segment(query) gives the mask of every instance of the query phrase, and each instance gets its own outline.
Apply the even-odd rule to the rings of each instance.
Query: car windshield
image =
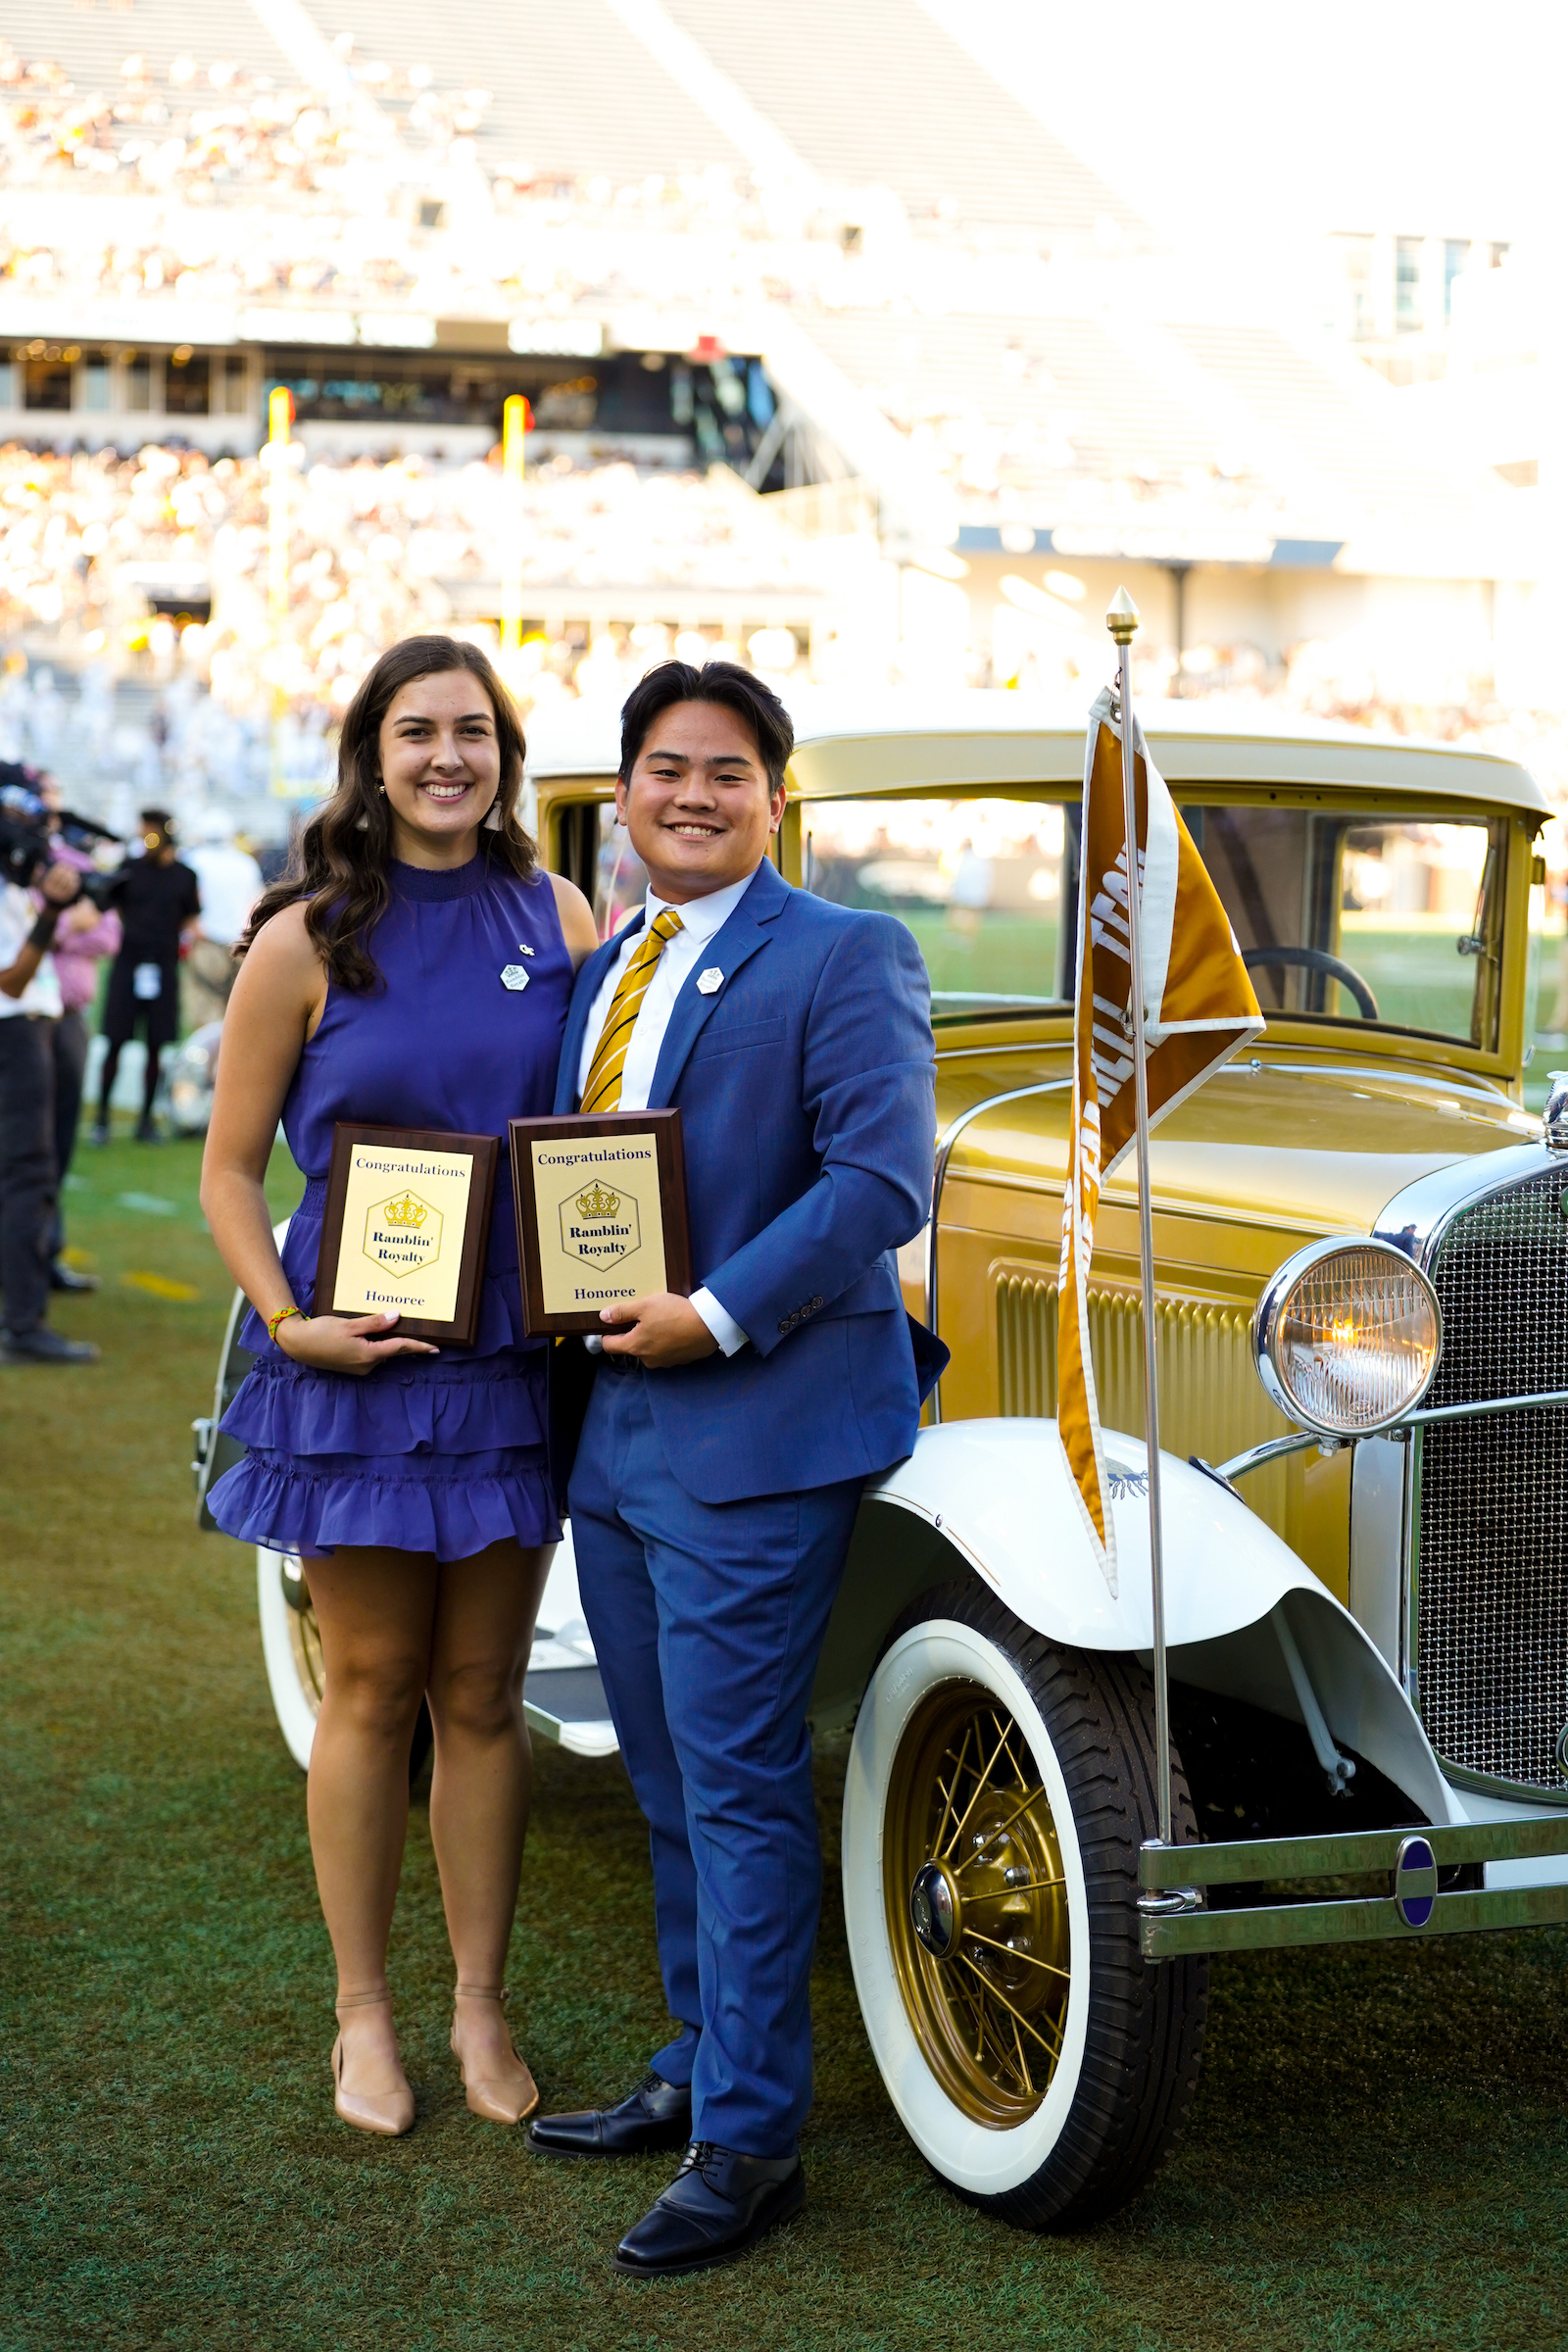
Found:
[[[1229,915],[1265,1014],[1399,1028],[1495,1050],[1499,995],[1503,824],[1496,818],[1455,820],[1409,813],[1183,801],[1183,813]],[[893,911],[914,934],[928,967],[935,1016],[1064,1008],[1071,1003],[1076,936],[1077,806],[1020,797],[810,801],[801,811],[802,880],[810,891],[840,904]]]
[[[1499,993],[1503,825],[1485,818],[1462,821],[1294,808],[1183,804],[1182,813],[1230,917],[1264,1013],[1375,1022],[1495,1050]]]

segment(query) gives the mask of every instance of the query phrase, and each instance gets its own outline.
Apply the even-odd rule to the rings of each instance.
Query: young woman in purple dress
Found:
[[[436,1740],[429,1818],[458,1980],[452,2039],[473,2111],[506,2124],[527,2117],[538,2093],[508,2034],[500,2003],[528,1810],[530,1760],[520,1693],[537,1606],[559,1531],[546,1470],[545,1347],[523,1337],[511,1178],[501,1162],[476,1345],[459,1351],[398,1334],[394,1313],[346,1319],[316,1313],[313,1288],[334,1122],[346,1121],[504,1135],[509,1118],[549,1111],[573,971],[597,942],[590,907],[571,884],[542,872],[517,814],[524,745],[515,712],[486,658],[469,644],[430,635],[395,645],[368,675],[344,719],[336,793],[305,828],[296,871],[258,902],[226,1016],[201,1200],[224,1261],[254,1307],[241,1338],[258,1359],[222,1425],[250,1450],[211,1493],[212,1510],[227,1534],[301,1554],[322,1642],[326,1685],[311,1761],[307,1811],[318,1888],[337,1965],[339,2036],[331,2057],[337,2113],[368,2132],[404,2132],[416,2111],[395,2035],[384,1963],[406,1832],[408,1756],[420,1698],[427,1696]],[[307,1185],[279,1256],[262,1185],[279,1118]]]

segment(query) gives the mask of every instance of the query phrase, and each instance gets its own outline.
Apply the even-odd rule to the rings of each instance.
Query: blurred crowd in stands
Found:
[[[183,664],[210,678],[223,705],[244,710],[263,686],[340,710],[380,647],[415,628],[449,625],[466,584],[498,581],[500,498],[496,462],[450,466],[418,458],[307,463],[298,444],[290,450],[288,612],[279,642],[269,612],[270,515],[268,464],[150,446],[127,460],[109,452],[58,457],[12,446],[0,451],[0,636],[46,624],[90,658],[107,650],[159,653],[159,618],[145,614],[148,589],[161,601],[211,604],[211,615],[180,630]],[[569,590],[703,587],[717,596],[754,595],[760,605],[808,593],[814,581],[812,548],[777,522],[763,503],[729,475],[641,471],[627,464],[582,466],[558,454],[524,481],[519,508],[524,605],[557,602]]]
[[[331,769],[326,731],[381,647],[419,628],[465,628],[495,649],[493,622],[464,622],[464,609],[497,610],[499,496],[495,464],[446,466],[417,459],[306,464],[303,449],[291,449],[288,608],[279,628],[270,613],[268,465],[149,446],[128,460],[109,452],[64,457],[0,447],[0,640],[13,648],[0,674],[0,756],[83,776],[118,776],[122,800],[166,796],[187,810],[212,787],[242,799],[281,786],[288,796],[311,796]],[[606,588],[703,588],[717,603],[747,596],[756,613],[809,602],[815,555],[729,474],[642,473],[627,464],[580,467],[559,455],[525,480],[520,506],[525,610],[541,615]],[[543,627],[535,619],[511,669],[524,710],[584,695],[612,702],[678,640],[670,626]],[[805,652],[789,627],[753,625],[743,643],[725,643],[716,627],[678,633],[687,659],[720,649],[786,681]]]
[[[336,95],[279,86],[242,65],[176,58],[160,80],[137,54],[123,60],[117,90],[75,88],[58,63],[24,60],[0,40],[0,186],[136,197],[135,205],[77,206],[51,231],[34,206],[12,233],[0,219],[0,292],[126,300],[149,295],[240,306],[335,306],[375,319],[368,341],[397,344],[400,318],[554,319],[647,306],[690,306],[706,324],[789,307],[813,330],[850,311],[888,330],[830,353],[973,520],[1007,521],[1047,494],[1063,516],[1155,505],[1168,521],[1280,528],[1279,496],[1240,460],[1179,466],[1159,447],[1106,457],[1082,385],[1058,384],[1028,334],[993,346],[980,315],[1040,308],[1049,251],[991,251],[967,237],[949,198],[917,223],[889,188],[802,192],[714,164],[619,182],[505,155],[483,132],[493,100],[487,90],[439,91],[430,66],[401,68],[358,56],[344,38]],[[920,327],[965,313],[956,370],[952,337]]]
[[[474,138],[492,102],[486,89],[438,92],[431,68],[356,60],[351,41],[339,41],[346,86],[339,96],[281,86],[234,62],[201,68],[190,58],[175,58],[162,83],[139,55],[125,57],[115,92],[75,88],[63,66],[48,60],[25,61],[0,37],[0,157],[7,185],[64,186],[82,173],[122,181],[122,191],[149,190],[218,201],[270,196],[319,197],[334,211],[361,197],[366,171],[381,173],[378,195],[406,175],[406,164],[473,164]],[[498,207],[534,203],[590,213],[651,211],[667,225],[763,225],[754,195],[721,166],[650,176],[619,186],[606,175],[573,175],[519,160],[499,166],[487,176]]]
[[[107,658],[163,681],[176,668],[209,682],[223,709],[244,713],[275,690],[300,710],[341,711],[378,649],[398,636],[499,608],[501,507],[495,458],[458,466],[418,457],[308,462],[302,446],[290,449],[288,611],[279,629],[270,610],[270,477],[267,457],[242,461],[148,444],[134,458],[0,449],[0,637],[53,629],[72,660]],[[521,492],[519,527],[523,610],[540,615],[618,590],[629,612],[665,591],[707,594],[714,607],[747,598],[755,611],[807,612],[824,585],[824,543],[802,537],[722,466],[703,474],[582,462],[560,452],[529,471]],[[526,704],[609,682],[602,646],[587,662],[585,638],[534,629],[513,678]],[[1255,697],[1285,684],[1250,647],[1189,659],[1180,690]],[[1058,691],[1074,682],[1070,664],[1032,662],[993,676],[967,668],[968,681]],[[1318,661],[1310,675],[1311,709],[1328,710],[1338,689]],[[764,666],[789,672],[795,659],[771,644]],[[1034,603],[1059,611],[1051,598],[1027,589]]]
[[[110,87],[74,86],[64,67],[0,46],[0,185],[20,191],[103,194],[45,234],[35,202],[0,231],[0,292],[349,305],[448,318],[567,313],[578,303],[797,304],[817,333],[830,313],[882,307],[883,336],[821,342],[958,502],[966,519],[1001,519],[1004,546],[1045,484],[1053,514],[1110,504],[1272,532],[1275,493],[1234,453],[1205,464],[1123,460],[1079,380],[1055,382],[1033,328],[971,325],[955,362],[948,309],[979,317],[983,284],[1025,290],[1044,254],[968,252],[948,198],[918,235],[887,189],[853,221],[789,216],[778,192],[715,165],[615,183],[500,153],[485,89],[441,90],[438,71],[361,57],[344,36],[332,94],[285,85],[244,64],[123,58]],[[188,805],[204,773],[244,794],[308,793],[327,772],[326,730],[380,646],[421,626],[469,627],[492,642],[500,559],[496,460],[457,466],[416,456],[333,462],[291,451],[288,608],[280,628],[269,612],[269,478],[264,462],[149,445],[133,456],[0,452],[0,635],[14,665],[0,683],[0,754],[115,774],[123,793]],[[731,625],[740,657],[801,683],[806,633],[788,630],[821,594],[823,555],[719,466],[702,475],[558,455],[528,467],[521,525],[524,612],[537,617],[511,674],[526,710],[578,696],[611,700],[676,640],[672,627],[565,620],[615,590],[629,615],[664,590],[703,591],[773,621]],[[1180,673],[1146,656],[1140,690],[1224,698],[1518,750],[1568,795],[1568,747],[1555,720],[1506,709],[1461,675],[1446,700],[1414,706],[1343,649],[1304,643],[1273,661],[1244,643],[1190,648]],[[997,648],[947,649],[943,676],[1056,694],[1079,684],[1075,649],[1057,632],[1016,660]],[[1052,598],[1017,581],[1004,586],[1033,620]],[[936,675],[923,640],[890,675]],[[718,643],[713,629],[680,633],[684,653]],[[155,699],[128,724],[128,692]]]
[[[431,69],[344,60],[349,79],[338,97],[277,85],[238,65],[176,59],[161,83],[138,55],[124,59],[118,91],[80,90],[53,61],[24,61],[0,38],[0,184],[44,192],[92,189],[164,201],[131,224],[110,222],[97,241],[73,222],[70,241],[23,242],[0,233],[0,289],[124,297],[172,291],[192,299],[262,302],[281,297],[403,306],[458,316],[526,303],[560,312],[584,294],[648,293],[603,256],[520,260],[517,236],[474,240],[485,219],[538,225],[665,229],[690,240],[673,291],[730,302],[760,292],[758,265],[741,263],[729,240],[763,238],[769,223],[758,190],[719,165],[618,184],[602,175],[574,176],[517,161],[485,171],[472,139],[491,102],[488,91],[437,92]],[[767,291],[787,294],[774,262]],[[670,281],[670,256],[659,265],[661,286]]]
[[[419,628],[465,626],[464,613],[497,610],[500,504],[496,461],[449,466],[419,458],[309,463],[297,444],[290,452],[288,610],[279,629],[270,613],[268,466],[263,459],[209,461],[198,452],[147,446],[134,458],[0,449],[0,641],[35,647],[33,667],[15,650],[0,689],[0,756],[58,765],[65,732],[93,766],[121,764],[132,792],[174,792],[206,771],[261,791],[278,755],[270,715],[279,694],[289,709],[284,757],[298,789],[326,771],[325,732],[381,646]],[[582,465],[558,455],[526,477],[521,502],[523,611],[542,613],[603,591],[688,591],[806,611],[817,584],[821,545],[798,537],[722,467],[706,475]],[[1462,680],[1447,701],[1418,708],[1392,698],[1371,667],[1347,666],[1314,641],[1272,663],[1249,644],[1189,648],[1180,676],[1151,648],[1140,691],[1208,696],[1525,752],[1551,782],[1568,771],[1560,730]],[[578,695],[611,701],[677,642],[673,629],[652,623],[586,630],[531,625],[512,676],[525,710]],[[114,678],[160,690],[160,737],[143,733],[128,771],[114,742]],[[777,625],[756,628],[725,651],[797,685],[807,676],[805,644]],[[1016,675],[976,678],[1057,694],[1073,682],[1060,670],[1026,662]],[[74,697],[63,696],[38,649],[48,642],[80,682]],[[719,645],[717,632],[681,631],[677,650],[694,659]],[[494,646],[494,625],[479,620],[473,634]]]
[[[353,183],[365,168],[384,165],[394,125],[348,95],[335,99],[285,87],[235,63],[215,63],[204,70],[188,57],[175,58],[162,82],[138,54],[124,58],[115,91],[77,89],[58,62],[24,59],[8,44],[0,44],[0,146],[8,184],[57,186],[84,173],[185,196],[317,195],[338,205],[365,192]],[[427,147],[448,158],[454,141],[477,128],[490,102],[489,92],[437,93],[430,69],[419,65],[401,74],[386,66],[362,66],[354,79],[376,98],[400,101],[398,126],[411,152]]]

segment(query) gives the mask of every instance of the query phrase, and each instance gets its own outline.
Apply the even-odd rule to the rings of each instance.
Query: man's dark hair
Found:
[[[756,742],[772,792],[780,787],[795,741],[792,719],[779,697],[758,677],[734,662],[714,661],[700,666],[673,659],[653,668],[633,690],[622,709],[620,777],[627,780],[656,720],[667,708],[680,703],[707,703],[728,708],[739,717]]]

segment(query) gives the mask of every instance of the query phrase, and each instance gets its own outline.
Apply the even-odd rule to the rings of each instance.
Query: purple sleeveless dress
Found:
[[[390,1546],[458,1561],[506,1537],[532,1546],[560,1538],[546,1467],[545,1342],[526,1340],[522,1328],[513,1187],[502,1149],[476,1346],[392,1358],[363,1378],[296,1364],[270,1341],[264,1321],[252,1310],[238,1336],[258,1359],[220,1426],[250,1450],[210,1492],[213,1514],[227,1535],[311,1556],[342,1544]],[[295,1301],[311,1312],[334,1121],[351,1121],[504,1136],[509,1118],[550,1112],[573,974],[548,876],[525,884],[481,853],[463,869],[441,871],[392,864],[392,903],[368,942],[386,985],[368,996],[330,987],[320,1027],[305,1047],[283,1109],[284,1132],[308,1183],[281,1252]],[[529,981],[520,992],[504,987],[500,973],[520,960]]]

